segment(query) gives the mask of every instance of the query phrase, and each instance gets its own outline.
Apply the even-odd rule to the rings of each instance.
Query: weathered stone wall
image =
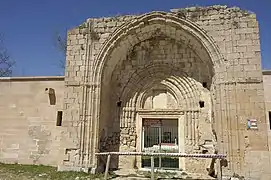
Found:
[[[94,60],[107,37],[119,26],[124,23],[129,19],[133,18],[132,16],[116,18],[112,22],[112,18],[106,18],[90,19],[78,27],[73,29],[68,32],[67,45],[67,49],[65,82],[64,113],[64,119],[63,126],[67,129],[65,138],[65,142],[62,142],[64,147],[63,151],[60,155],[64,155],[63,159],[66,159],[59,165],[59,169],[70,167],[72,169],[81,168],[84,163],[86,162],[91,164],[91,166],[95,166],[96,162],[93,154],[96,150],[97,147],[92,144],[91,141],[95,142],[99,141],[98,138],[94,138],[95,134],[99,132],[98,125],[92,120],[99,117],[90,114],[90,111],[96,111],[99,107],[99,103],[91,102],[90,98],[96,95],[96,90],[100,89],[99,84],[95,84],[92,79],[90,74],[93,72]],[[89,144],[85,147],[86,153],[85,157],[80,156],[79,149],[85,144]],[[88,134],[80,134],[79,129],[80,127],[86,130]],[[93,128],[98,131],[91,132]],[[104,24],[105,20],[109,24]],[[94,103],[97,105],[90,105]],[[94,123],[90,123],[91,120]]]
[[[266,126],[268,132],[268,136],[269,152],[269,160],[271,164],[271,128],[270,124],[271,122],[269,118],[269,112],[271,112],[271,71],[264,71],[263,74],[264,93],[265,98],[266,116],[267,121]],[[270,174],[266,174],[270,176],[271,172],[268,173]],[[268,177],[267,175],[266,177]],[[267,158],[268,160],[268,157]]]
[[[268,137],[269,145],[269,149],[271,152],[271,129],[269,116],[269,112],[271,112],[271,71],[264,71],[263,74],[264,90],[265,101],[266,107],[266,112],[267,126],[268,136],[269,138]]]
[[[256,170],[256,166],[266,166],[254,163],[260,158],[263,164],[269,164],[268,160],[265,160],[268,155],[266,142],[267,138],[266,126],[263,95],[261,68],[261,61],[259,35],[259,29],[255,14],[236,8],[229,8],[217,6],[207,8],[191,8],[183,10],[172,10],[175,12],[194,21],[204,29],[208,35],[212,37],[223,55],[225,63],[224,67],[224,72],[218,79],[219,83],[215,87],[221,96],[217,99],[216,103],[220,112],[218,113],[220,117],[217,117],[216,122],[218,137],[221,137],[218,143],[220,147],[220,152],[228,154],[229,166],[229,174],[234,172],[239,174],[243,174],[247,177],[259,177],[264,170]],[[259,132],[253,132],[245,130],[245,126],[247,118],[254,118],[258,119]],[[243,173],[246,171],[251,171],[249,175]],[[257,139],[255,136],[257,133]]]
[[[57,111],[63,111],[64,77],[23,77],[21,78],[0,78],[0,120],[1,124],[0,129],[0,162],[7,163],[36,164],[40,164],[57,166],[58,162],[58,157],[60,145],[62,128],[61,126],[56,126],[57,116]],[[50,103],[49,96],[51,99],[51,106]],[[51,93],[54,92],[55,96]]]
[[[57,150],[59,147],[59,141],[58,136],[60,135],[62,127],[55,127],[56,117],[56,111],[62,109],[62,105],[63,91],[64,86],[61,78],[57,80],[51,80],[55,77],[48,77],[46,81],[41,80],[45,78],[35,77],[35,81],[30,78],[25,78],[27,80],[22,80],[24,78],[17,80],[13,79],[9,80],[1,80],[1,88],[0,92],[1,96],[0,106],[1,114],[0,118],[2,123],[1,130],[1,149],[0,154],[1,162],[33,164],[31,163],[57,165]],[[264,73],[264,85],[265,93],[266,111],[270,110],[269,102],[270,76],[268,73]],[[57,106],[50,106],[45,88],[54,88],[57,96]],[[50,141],[45,145],[45,150],[39,149],[40,141],[42,149],[48,139]],[[118,139],[118,133],[116,136],[112,137]],[[268,130],[269,126],[267,123],[266,127]],[[47,136],[45,139],[43,135]]]
[[[193,33],[204,30],[206,39],[202,38],[202,44],[210,43],[207,47],[200,47],[198,42],[187,32],[188,39],[182,39],[184,44],[202,53],[201,58],[205,60],[210,58],[209,55],[216,60],[213,65],[214,75],[212,79],[213,87],[212,97],[214,108],[214,121],[218,139],[217,147],[220,153],[228,154],[229,167],[223,169],[227,174],[238,173],[252,178],[261,176],[268,166],[268,149],[265,110],[263,87],[261,69],[261,61],[259,37],[259,29],[255,14],[244,11],[237,8],[228,8],[224,6],[212,6],[203,8],[197,7],[182,9],[175,9],[170,13],[156,12],[141,16],[123,16],[106,18],[90,19],[79,27],[68,32],[68,44],[66,78],[66,90],[64,102],[65,116],[65,125],[68,129],[66,138],[69,143],[62,153],[68,155],[63,164],[64,166],[95,167],[96,163],[93,153],[99,150],[99,127],[104,127],[107,121],[102,120],[108,118],[103,112],[107,112],[109,108],[103,108],[102,113],[100,107],[107,107],[103,103],[107,102],[109,92],[111,92],[110,78],[117,62],[125,60],[130,53],[124,46],[134,45],[150,37],[149,35],[164,25],[158,23],[162,21],[169,23],[163,30],[167,35],[177,39],[184,35],[170,25],[171,19],[179,19],[186,23],[188,29],[195,25],[198,29]],[[258,119],[258,131],[247,131],[246,126],[248,118]],[[150,26],[148,20],[140,23],[144,17],[157,16],[157,24]],[[100,62],[104,59],[109,59],[105,65]],[[129,27],[129,23],[134,23],[136,27]],[[123,40],[117,39],[117,35],[122,36]],[[214,58],[214,54],[219,55],[220,59]],[[208,54],[203,53],[204,49],[208,49]],[[112,36],[115,31],[116,40]]]

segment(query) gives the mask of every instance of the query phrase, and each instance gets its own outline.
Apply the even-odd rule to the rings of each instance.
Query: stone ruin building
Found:
[[[215,149],[221,154],[227,154],[227,164],[223,169],[223,175],[231,175],[235,173],[248,179],[267,179],[271,177],[270,162],[270,145],[271,91],[271,71],[261,71],[261,54],[258,23],[255,14],[235,7],[231,8],[224,6],[211,6],[209,7],[195,7],[180,9],[173,9],[168,12],[153,11],[145,14],[98,18],[91,18],[81,25],[68,31],[67,51],[65,77],[16,77],[0,79],[0,161],[6,163],[41,164],[57,166],[60,171],[67,170],[95,172],[104,168],[104,159],[95,156],[95,152],[119,151],[137,152],[150,151],[161,142],[165,148],[172,146],[171,150],[176,152],[213,154]],[[172,159],[177,168],[190,172],[207,173],[206,169],[210,166],[209,160],[188,158]],[[112,159],[110,168],[139,168],[148,167],[148,158],[120,156]],[[160,161],[159,166],[168,166]]]

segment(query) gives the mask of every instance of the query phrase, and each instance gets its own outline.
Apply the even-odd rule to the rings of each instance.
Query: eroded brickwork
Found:
[[[64,95],[59,94],[57,100],[63,98],[64,121],[61,130],[54,130],[55,120],[55,111],[62,108],[58,100],[56,106],[52,107],[48,105],[48,98],[44,93],[44,84],[8,82],[1,83],[1,112],[6,115],[1,117],[4,121],[21,119],[22,133],[13,131],[14,126],[10,128],[2,126],[0,143],[1,147],[0,159],[4,162],[13,162],[17,158],[19,163],[54,164],[59,156],[59,170],[91,170],[103,169],[104,159],[96,157],[93,153],[103,151],[140,151],[141,143],[140,135],[142,128],[142,118],[151,117],[176,118],[180,121],[182,148],[182,152],[193,153],[211,152],[216,148],[219,152],[227,155],[228,166],[223,168],[223,174],[228,175],[235,173],[244,176],[248,179],[265,179],[270,176],[270,157],[265,107],[269,108],[268,101],[265,105],[264,97],[259,35],[259,29],[255,14],[236,8],[229,8],[225,6],[211,6],[202,8],[196,7],[181,9],[174,9],[169,12],[152,12],[141,15],[135,15],[89,19],[80,26],[69,31],[68,36]],[[206,161],[186,159],[184,164],[186,171],[205,173]],[[131,157],[112,159],[111,167],[138,167],[139,158]],[[257,119],[258,130],[247,130],[247,119]],[[50,85],[58,93],[63,86],[52,81]],[[27,143],[18,143],[18,134],[24,134],[23,139],[27,139]],[[38,108],[34,111],[29,109],[34,103]],[[6,105],[4,98],[11,101],[13,105]],[[17,94],[22,104],[12,97]],[[29,98],[34,99],[33,104],[29,107]],[[206,103],[203,108],[198,104],[202,101]],[[12,92],[25,87],[25,91]],[[57,148],[61,149],[57,157],[56,152]],[[7,139],[7,135],[11,135],[15,138]]]
[[[133,141],[125,141],[121,128],[136,128],[137,114],[140,108],[140,101],[146,92],[158,85],[157,80],[165,80],[167,75],[174,77],[174,87],[164,82],[164,87],[177,93],[177,100],[184,99],[184,105],[179,104],[179,108],[183,111],[190,111],[188,115],[193,118],[185,118],[190,122],[202,122],[205,117],[203,109],[199,111],[198,106],[203,91],[201,84],[205,81],[208,85],[207,98],[210,104],[205,113],[208,117],[210,131],[215,130],[218,141],[216,147],[220,153],[227,154],[228,166],[222,170],[228,174],[237,173],[249,177],[259,177],[264,170],[260,167],[265,167],[269,162],[264,159],[268,152],[265,109],[261,69],[261,61],[259,37],[259,29],[255,14],[236,8],[228,8],[224,6],[197,7],[182,9],[175,9],[170,12],[153,12],[137,16],[125,16],[91,19],[68,33],[68,49],[67,56],[65,104],[65,125],[67,129],[67,141],[71,144],[63,143],[67,151],[75,151],[78,156],[77,160],[68,160],[63,163],[63,166],[96,167],[98,162],[93,153],[100,151],[100,139],[102,132],[110,139],[115,139],[112,144],[119,141],[114,135],[120,133],[120,144],[124,144],[135,147]],[[202,128],[207,127],[196,125],[190,130],[198,132],[189,136],[190,128],[185,129],[187,141],[196,142]],[[249,118],[257,119],[258,131],[248,131],[245,127]],[[253,162],[257,159],[261,159],[257,165]],[[121,103],[119,109],[116,102]],[[251,170],[254,165],[256,169]],[[150,84],[149,88],[146,84]]]
[[[271,148],[271,118],[270,113],[271,115],[271,90],[270,92],[271,86],[271,71],[264,71],[263,74],[264,91],[265,99],[266,111],[267,127],[266,126],[268,133],[269,150],[271,150],[270,148]]]

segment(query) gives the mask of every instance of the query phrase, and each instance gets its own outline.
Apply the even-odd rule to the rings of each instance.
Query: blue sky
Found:
[[[56,32],[66,33],[65,31],[80,24],[90,17],[110,16],[122,14],[133,14],[142,13],[154,10],[163,10],[168,11],[173,8],[181,8],[196,5],[202,6],[218,4],[231,6],[235,6],[255,12],[260,25],[260,31],[263,69],[271,69],[271,24],[270,17],[271,0],[265,0],[203,0],[138,0],[134,1],[124,0],[101,0],[97,1],[93,0],[1,0],[0,9],[0,33],[4,34],[4,38],[5,44],[13,59],[17,61],[16,67],[14,69],[14,76],[34,76],[61,75],[62,71],[58,66],[59,60],[63,55],[57,51],[54,45],[53,37]]]

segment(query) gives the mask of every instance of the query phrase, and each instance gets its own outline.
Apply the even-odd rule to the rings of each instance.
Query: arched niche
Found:
[[[92,83],[97,85],[92,94],[92,99],[91,103],[98,108],[93,108],[91,115],[98,118],[94,119],[97,129],[94,130],[96,147],[100,144],[99,138],[101,130],[107,130],[106,134],[111,134],[109,139],[117,139],[116,142],[125,142],[125,146],[135,147],[134,141],[130,142],[122,138],[121,134],[124,133],[131,138],[136,139],[136,125],[135,119],[137,115],[137,110],[144,105],[144,97],[148,91],[159,84],[163,84],[172,92],[171,95],[175,97],[175,101],[182,101],[183,104],[178,103],[178,108],[182,108],[187,111],[187,119],[191,119],[194,124],[192,128],[196,129],[199,117],[199,113],[193,112],[200,112],[199,105],[200,98],[207,98],[201,92],[202,82],[208,82],[208,90],[213,85],[215,74],[219,72],[221,65],[223,65],[222,57],[217,47],[211,38],[207,36],[205,32],[196,25],[188,20],[182,19],[173,14],[161,12],[153,12],[141,16],[117,29],[104,44],[94,63],[92,74]],[[199,144],[194,130],[190,131],[187,136],[187,143],[192,145]],[[112,143],[107,150],[119,150],[120,145]],[[157,97],[165,96],[165,93],[160,93]],[[163,52],[163,54],[157,54],[157,52]],[[115,105],[121,101],[121,105]]]

